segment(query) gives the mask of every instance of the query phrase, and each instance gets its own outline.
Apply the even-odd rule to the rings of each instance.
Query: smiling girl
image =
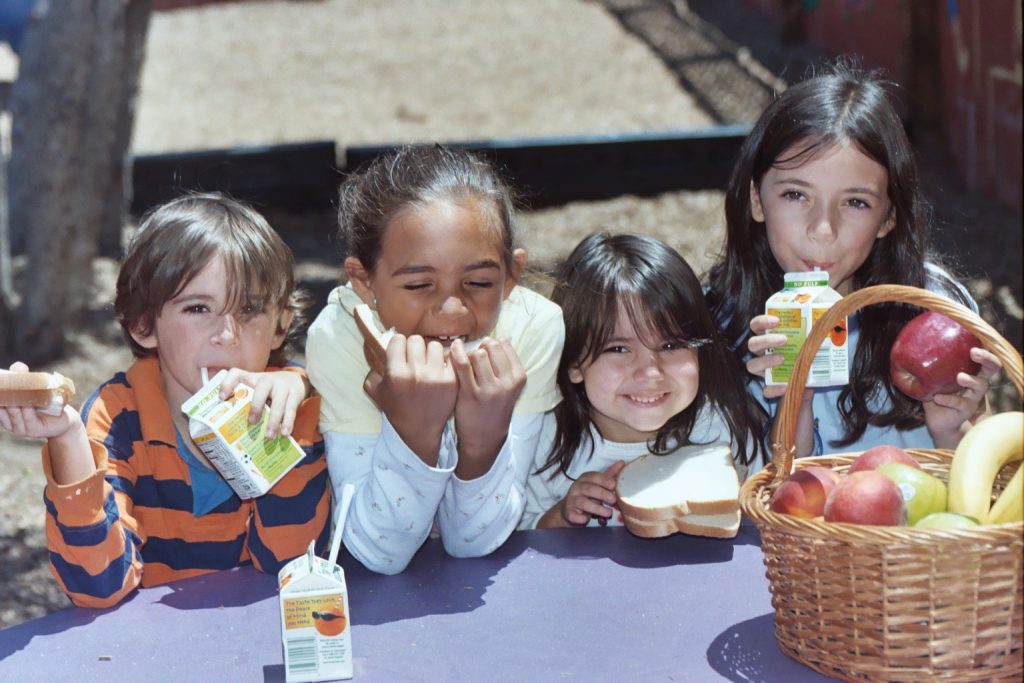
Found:
[[[762,313],[768,296],[782,287],[785,272],[828,271],[830,286],[844,295],[869,285],[898,284],[927,288],[977,310],[967,290],[940,266],[928,247],[928,208],[920,192],[915,156],[883,81],[876,75],[839,63],[828,72],[791,86],[764,111],[742,146],[725,195],[727,232],[723,255],[709,273],[708,300],[735,351],[755,377],[751,390],[772,414],[785,386],[764,387],[764,370],[782,363],[782,356],[771,351],[785,342],[785,336],[773,332],[779,319]],[[889,351],[897,333],[917,311],[891,303],[867,307],[850,316],[847,330],[854,353],[849,385],[806,391],[798,423],[796,456],[820,453],[826,447],[860,451],[879,444],[932,448],[953,448],[972,421],[984,412],[988,382],[1000,366],[996,357],[979,347],[970,354],[982,366],[978,375],[959,374],[959,392],[938,395],[921,405],[893,388],[888,369]]]
[[[517,284],[526,264],[527,253],[514,247],[512,196],[488,164],[466,152],[439,146],[407,147],[379,158],[344,182],[340,191],[339,234],[348,255],[343,264],[349,283],[336,288],[309,331],[307,349],[308,374],[322,397],[320,426],[325,435],[331,479],[337,495],[348,482],[356,488],[343,536],[348,551],[370,569],[385,573],[401,572],[436,524],[447,552],[459,557],[485,555],[504,543],[523,512],[525,479],[535,450],[543,414],[560,400],[553,377],[565,332],[558,306]],[[384,375],[370,371],[352,312],[359,303],[371,306],[382,329],[393,328]]]
[[[564,311],[566,338],[556,376],[564,399],[545,419],[534,470],[528,480],[526,509],[520,528],[575,527],[622,522],[614,513],[616,477],[625,463],[649,452],[664,453],[689,444],[732,441],[735,464],[742,474],[760,467],[757,439],[752,436],[760,432],[762,416],[746,393],[744,379],[706,305],[698,279],[682,257],[665,244],[649,236],[600,234],[586,237],[559,268],[552,298]]]

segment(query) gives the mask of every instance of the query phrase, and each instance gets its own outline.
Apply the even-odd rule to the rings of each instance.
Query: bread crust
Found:
[[[672,519],[649,522],[635,519],[626,514],[622,515],[623,522],[627,529],[635,535],[645,538],[660,538],[679,532],[691,535],[724,539],[733,538],[737,535],[741,517],[738,509],[733,513],[726,515],[686,515]]]
[[[372,309],[366,304],[358,304],[352,312],[357,326],[364,339],[364,355],[371,369],[378,374],[384,375],[387,366],[386,343],[383,334],[378,329],[373,317]]]
[[[58,373],[34,372],[0,372],[0,406],[9,407],[30,407],[54,414],[58,414],[74,395],[75,389],[73,382],[68,378]]]

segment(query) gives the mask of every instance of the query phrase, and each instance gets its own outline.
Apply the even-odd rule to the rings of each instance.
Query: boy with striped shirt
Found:
[[[313,538],[322,549],[329,530],[330,492],[321,437],[317,431],[319,397],[306,398],[310,387],[299,368],[286,368],[285,344],[306,304],[294,290],[292,252],[257,212],[220,194],[204,194],[174,199],[149,214],[132,238],[119,273],[115,310],[136,360],[127,371],[114,376],[87,399],[80,413],[69,406],[56,418],[29,409],[0,408],[0,425],[18,435],[47,439],[42,458],[47,481],[44,492],[51,570],[75,605],[104,608],[118,603],[138,586],[148,586],[250,563],[263,572],[275,572],[287,561],[303,552]],[[201,387],[204,367],[212,377],[219,369],[231,369],[220,388],[227,397],[239,381],[255,387],[251,422],[270,410],[268,435],[292,434],[307,456],[264,496],[241,501],[191,440],[181,404]],[[28,370],[18,362],[11,370]]]

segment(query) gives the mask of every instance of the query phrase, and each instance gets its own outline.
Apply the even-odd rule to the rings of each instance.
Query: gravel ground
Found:
[[[394,11],[357,0],[276,1],[231,3],[157,13],[151,26],[133,146],[140,153],[333,139],[340,145],[677,129],[753,121],[777,88],[802,75],[818,54],[807,46],[781,46],[761,18],[741,4],[709,0],[519,0],[515,3],[439,0],[393,3]],[[921,149],[926,188],[936,202],[937,245],[960,263],[988,318],[1020,349],[1021,345],[1021,215],[964,190],[938,147]],[[679,249],[699,273],[713,260],[722,231],[722,192],[673,192],[649,199],[624,197],[602,202],[579,202],[522,215],[521,238],[539,268],[547,268],[591,230],[632,231],[657,235]],[[0,629],[68,605],[48,572],[42,523],[39,447],[0,436]],[[76,352],[51,367],[73,378],[83,395],[129,362],[108,306],[116,263],[102,258],[96,262],[97,290],[93,324],[75,334]],[[336,261],[295,244],[300,279],[313,289],[325,290],[336,279]],[[273,222],[316,222],[331,230],[331,216],[273,216]],[[1004,409],[1016,400],[1011,387],[995,392],[996,405]]]

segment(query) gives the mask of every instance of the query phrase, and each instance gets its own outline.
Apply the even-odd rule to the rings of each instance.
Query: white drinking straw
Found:
[[[336,564],[337,557],[339,552],[345,523],[348,511],[354,492],[354,485],[350,483],[344,485],[338,509],[331,541],[331,545],[328,560],[331,565]]]

